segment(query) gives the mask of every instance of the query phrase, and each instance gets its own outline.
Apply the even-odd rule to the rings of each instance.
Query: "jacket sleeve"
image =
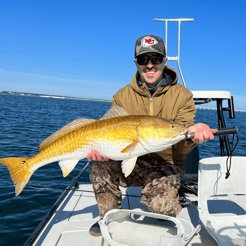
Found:
[[[183,105],[178,111],[177,116],[175,120],[175,122],[177,122],[187,127],[188,128],[189,126],[194,124],[194,122],[196,111],[195,105],[192,93],[190,91],[187,96],[187,97],[184,98]],[[172,147],[174,153],[176,153],[176,155],[183,154],[187,154],[191,152],[193,148],[194,148],[198,145],[191,140],[192,139],[186,139],[188,140],[183,140]]]
[[[121,106],[122,108],[122,106],[117,96],[117,95],[116,93],[113,97],[112,104],[111,106]]]
[[[176,119],[175,117],[175,122],[179,123],[187,127],[194,124],[194,120],[196,112],[195,104],[193,98],[193,96],[191,92],[189,92],[183,99],[177,112]]]
[[[176,144],[166,150],[157,153],[164,159],[167,160],[169,159],[172,160],[174,164],[184,164],[186,160],[186,154],[191,153],[189,152],[198,145],[191,140],[192,139],[186,139],[188,140],[183,140]],[[195,105],[191,91],[184,96],[177,113],[177,115],[174,121],[183,125],[187,127],[194,124],[194,120],[196,111]]]

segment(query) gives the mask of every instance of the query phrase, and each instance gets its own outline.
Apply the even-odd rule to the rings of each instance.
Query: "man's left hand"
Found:
[[[198,123],[189,127],[188,128],[188,132],[191,133],[195,133],[195,135],[193,139],[192,139],[195,143],[199,143],[206,142],[208,140],[213,140],[214,138],[214,134],[219,130],[215,129],[209,129],[211,128],[207,125],[202,123]]]

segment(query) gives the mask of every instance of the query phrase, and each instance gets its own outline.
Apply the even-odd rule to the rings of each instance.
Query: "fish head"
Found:
[[[186,136],[187,131],[187,127],[184,126],[178,123],[168,120],[156,117],[147,120],[139,125],[137,128],[138,139],[139,141],[145,149],[147,151],[151,153],[152,152],[162,151],[184,139]]]

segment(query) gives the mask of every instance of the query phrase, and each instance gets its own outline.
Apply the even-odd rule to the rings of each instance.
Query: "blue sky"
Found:
[[[103,99],[111,99],[116,92],[130,82],[136,70],[133,60],[135,42],[137,38],[146,34],[154,34],[165,38],[165,32],[164,23],[153,21],[153,17],[170,18],[194,18],[194,22],[181,23],[181,66],[189,90],[217,90],[230,91],[233,96],[236,109],[246,109],[246,87],[245,78],[246,50],[245,45],[246,31],[246,20],[245,16],[246,6],[246,0],[205,0],[169,0],[143,1],[135,0],[73,1],[54,0],[26,1],[1,0],[0,19],[0,90],[18,91]],[[177,42],[177,23],[169,23],[168,56],[176,56]],[[176,62],[169,61],[168,65],[177,69]]]

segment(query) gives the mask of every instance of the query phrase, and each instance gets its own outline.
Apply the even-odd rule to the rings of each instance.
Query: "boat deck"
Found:
[[[91,184],[80,184],[78,188],[70,191],[63,203],[59,206],[51,219],[33,245],[40,246],[64,246],[71,245],[71,241],[73,246],[79,245],[102,246],[107,246],[107,244],[102,237],[92,237],[89,233],[89,229],[95,222],[99,220],[99,214],[93,190]],[[147,209],[143,204],[139,203],[141,187],[131,187],[126,189],[122,188],[122,208],[127,209],[142,208],[140,209],[147,210]],[[199,219],[197,207],[196,205],[191,204],[187,207],[186,207],[179,213],[178,217],[191,222],[195,228],[198,225]],[[201,245],[205,246],[207,245],[214,246],[218,245],[202,226],[202,230],[192,240],[188,245],[196,246]],[[188,199],[196,201],[196,197],[191,195]]]

